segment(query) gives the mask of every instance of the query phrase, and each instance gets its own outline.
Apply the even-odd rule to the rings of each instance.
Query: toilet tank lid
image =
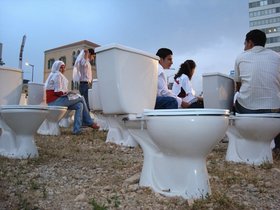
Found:
[[[148,109],[144,109],[143,115],[146,116],[195,116],[193,115],[198,116],[202,115],[207,116],[205,115],[212,116],[229,116],[230,114],[229,110],[225,109],[160,109],[156,110]]]
[[[104,51],[106,51],[112,49],[119,49],[125,51],[134,53],[142,55],[153,58],[153,59],[160,60],[159,57],[154,54],[150,53],[137,49],[126,46],[119,44],[115,43],[111,43],[113,44],[110,44],[95,48],[95,52],[98,53]]]
[[[228,78],[232,80],[234,79],[228,75],[225,74],[220,72],[209,72],[207,73],[203,73],[202,75],[203,77],[212,76],[220,76]]]

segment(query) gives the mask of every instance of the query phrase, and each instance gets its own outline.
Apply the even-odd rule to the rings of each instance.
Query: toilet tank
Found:
[[[102,106],[99,92],[99,84],[98,79],[93,79],[92,84],[92,89],[89,89],[89,91],[88,96],[90,109],[94,111],[100,111],[102,110]]]
[[[135,114],[142,113],[144,109],[154,109],[157,91],[157,73],[159,57],[143,51],[117,44],[112,44],[107,46],[95,48],[96,56],[96,62],[97,76],[99,83],[99,92],[104,114]]]
[[[46,105],[46,92],[44,83],[40,83],[30,82],[28,84],[28,91],[27,104],[30,105]]]
[[[227,109],[232,110],[233,106],[234,90],[234,79],[229,76],[226,75],[218,72],[213,72],[215,73],[205,73],[202,75],[203,79],[202,83],[203,87],[204,108],[208,108]]]
[[[22,70],[14,68],[12,68],[4,66],[0,66],[0,105],[18,105],[20,100],[22,89],[22,85],[23,81],[22,76]]]

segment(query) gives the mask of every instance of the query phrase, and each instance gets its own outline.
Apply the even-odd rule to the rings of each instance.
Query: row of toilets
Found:
[[[270,146],[271,141],[280,132],[280,114],[240,114],[232,115],[230,111],[232,110],[234,93],[234,82],[232,78],[220,73],[208,73],[203,75],[203,88],[205,109],[184,109],[154,110],[157,88],[157,71],[159,58],[152,54],[118,44],[112,44],[107,46],[100,47],[95,49],[96,53],[97,79],[93,80],[93,87],[89,92],[89,105],[103,128],[108,130],[106,142],[113,142],[117,144],[130,147],[141,146],[144,156],[143,166],[140,178],[140,186],[149,186],[155,191],[168,196],[181,196],[185,198],[199,198],[204,197],[211,192],[206,165],[206,157],[220,140],[226,135],[230,139],[225,160],[243,163],[259,165],[267,161],[272,163],[272,154]]]
[[[272,156],[270,142],[280,131],[280,118],[279,114],[237,115],[231,115],[232,104],[234,91],[234,82],[230,77],[217,73],[203,74],[203,88],[205,109],[186,109],[154,110],[157,88],[157,79],[158,57],[149,53],[117,44],[110,45],[96,48],[96,63],[98,80],[93,80],[93,89],[89,91],[90,105],[103,128],[108,130],[106,142],[112,142],[125,146],[133,147],[140,145],[143,151],[144,159],[139,186],[149,186],[155,191],[168,196],[181,196],[185,198],[199,198],[204,197],[211,192],[206,164],[206,157],[220,140],[227,134],[229,143],[225,160],[258,165],[265,161],[272,162]],[[0,155],[15,158],[37,157],[38,153],[34,140],[34,135],[42,124],[52,112],[56,117],[55,124],[66,113],[66,107],[47,107],[44,101],[44,96],[40,96],[40,87],[30,84],[30,92],[27,105],[18,105],[22,88],[22,74],[20,70],[1,67],[0,72],[0,126],[1,130],[0,143]],[[37,99],[31,102],[33,88]]]
[[[64,116],[67,110],[67,107],[57,106],[47,106],[45,99],[45,92],[43,84],[31,83],[28,84],[28,96],[27,101],[24,95],[22,95],[22,71],[18,69],[0,66],[0,90],[1,88],[0,97],[0,155],[9,158],[17,158],[21,159],[38,157],[38,151],[34,137],[36,133],[47,135],[60,135],[60,131],[58,123],[60,119]]]

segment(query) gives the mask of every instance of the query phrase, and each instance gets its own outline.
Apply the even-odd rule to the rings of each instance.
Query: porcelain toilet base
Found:
[[[123,120],[124,116],[112,115],[103,115],[105,116],[108,123],[108,127],[109,129],[107,134],[106,141],[107,142],[115,143],[115,144],[127,147],[134,147],[138,146],[138,144],[133,138],[128,131]]]
[[[265,114],[241,114],[236,117],[231,117],[230,121],[230,125],[226,133],[228,137],[229,141],[226,156],[226,161],[230,161],[238,163],[244,163],[254,165],[260,165],[264,163],[273,163],[272,151],[271,147],[271,143],[275,136],[279,133],[280,127],[280,119],[279,114],[271,114],[273,115]]]
[[[144,159],[139,184],[140,186],[151,187],[154,191],[169,197],[177,196],[181,196],[185,199],[198,198],[205,198],[209,194],[211,194],[211,192],[206,165],[205,159],[195,159],[184,157],[179,157],[167,155],[161,152],[156,145],[154,145],[145,128],[144,130],[138,129],[129,129],[129,131],[140,145],[143,150],[144,155]]]
[[[67,111],[67,107],[55,106],[47,106],[49,110],[49,112],[46,118],[41,125],[37,131],[38,134],[45,135],[53,135],[57,136],[61,134],[59,124],[59,122],[63,117]]]
[[[38,150],[35,143],[34,136],[37,130],[40,125],[45,119],[48,112],[47,108],[43,108],[42,106],[24,106],[12,105],[8,106],[1,106],[1,115],[4,122],[9,126],[11,130],[14,135],[7,135],[14,138],[9,140],[15,143],[9,145],[9,148],[6,144],[6,148],[1,147],[1,149],[9,152],[2,152],[3,155],[8,157],[21,159],[38,157]],[[5,137],[1,135],[1,140],[2,142],[6,141]]]
[[[72,118],[74,114],[74,111],[72,110],[68,110],[64,116],[59,122],[59,126],[65,128],[69,128],[73,122]]]

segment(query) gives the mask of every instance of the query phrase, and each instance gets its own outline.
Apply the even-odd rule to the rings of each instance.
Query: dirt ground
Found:
[[[0,157],[0,209],[48,209],[52,210],[69,209],[175,209],[280,209],[280,154],[274,154],[274,164],[265,163],[260,166],[254,166],[225,162],[227,143],[219,142],[208,157],[207,164],[212,194],[204,199],[192,201],[185,200],[180,197],[166,197],[145,187],[139,187],[138,183],[143,161],[143,155],[141,147],[129,148],[110,143],[105,143],[106,131],[94,131],[90,129],[86,129],[84,134],[79,136],[72,135],[70,129],[63,127],[61,136],[49,136],[35,135],[40,157],[33,159],[17,160]]]

